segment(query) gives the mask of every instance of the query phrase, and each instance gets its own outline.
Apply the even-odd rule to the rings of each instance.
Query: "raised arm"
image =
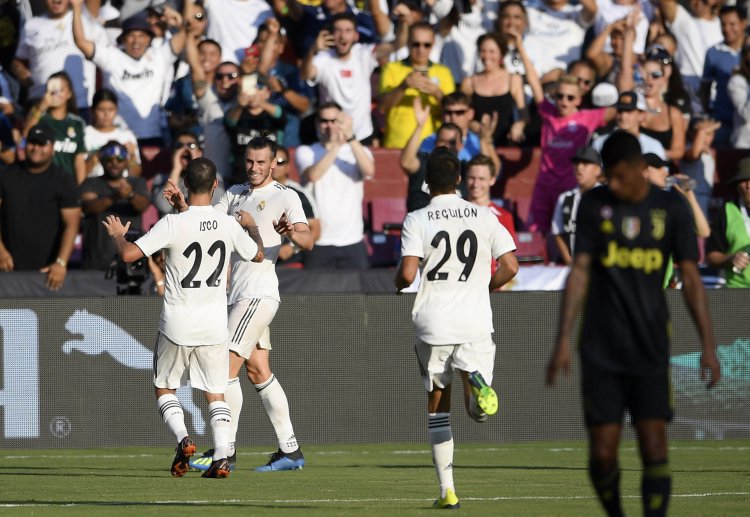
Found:
[[[124,262],[131,263],[139,259],[144,257],[142,250],[135,244],[126,240],[125,236],[131,226],[129,221],[124,226],[118,216],[108,215],[102,223],[107,230],[108,234],[114,242],[120,257]]]
[[[183,8],[183,12],[181,13],[172,8],[168,4],[164,4],[164,16],[169,27],[177,29],[170,40],[170,46],[173,53],[179,56],[182,52],[185,46],[186,40],[186,25],[183,21],[188,19],[192,15],[193,5],[193,0],[184,0]]]
[[[296,22],[301,18],[303,11],[302,6],[295,0],[272,0],[272,7],[276,15],[280,18],[288,18]]]
[[[323,29],[318,34],[309,50],[305,56],[301,67],[300,74],[302,80],[312,80],[317,74],[317,69],[313,62],[316,55],[320,52],[331,48],[334,44],[334,36],[327,30]]]
[[[625,20],[624,18],[608,25],[593,40],[586,51],[586,57],[595,65],[598,77],[604,76],[613,67],[613,58],[611,54],[604,51],[604,47],[607,41],[611,36],[612,32],[616,29],[621,30],[624,35],[625,27]]]
[[[658,3],[659,9],[661,13],[664,20],[669,23],[673,22],[676,16],[678,8],[678,4],[677,0],[660,0]]]
[[[421,100],[420,96],[416,96],[413,102],[413,106],[416,120],[416,127],[402,151],[400,155],[399,163],[402,169],[409,175],[415,174],[419,170],[420,164],[417,154],[422,140],[421,135],[424,127],[430,115],[430,105],[423,106]]]
[[[87,59],[91,59],[93,57],[95,49],[95,45],[91,40],[87,39],[84,33],[82,18],[82,10],[83,0],[70,0],[73,14],[72,23],[72,29],[74,42]]]

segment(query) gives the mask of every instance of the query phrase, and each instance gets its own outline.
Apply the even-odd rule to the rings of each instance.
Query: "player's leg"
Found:
[[[625,388],[620,377],[582,362],[582,388],[584,404],[584,414],[589,436],[589,459],[588,470],[592,486],[608,516],[623,516],[620,494],[620,470],[618,460],[618,449],[622,427],[621,423],[625,408]]]
[[[637,434],[643,467],[641,487],[644,516],[651,517],[666,515],[671,494],[672,478],[669,464],[666,431],[666,424],[672,417],[670,377],[668,371],[659,375],[633,378],[632,398],[628,401]]]
[[[210,423],[214,444],[211,462],[203,476],[209,478],[227,478],[231,469],[228,459],[230,427],[232,418],[230,409],[224,398],[224,394],[226,390],[229,367],[228,348],[226,343],[197,347],[193,354],[190,367],[190,377],[192,385],[203,392],[208,404]]]
[[[176,390],[180,385],[182,374],[189,364],[189,357],[192,347],[183,347],[172,342],[159,332],[154,353],[154,376],[153,380],[159,413],[168,428],[174,435],[177,441],[176,454],[171,467],[172,476],[181,477],[187,472],[189,459],[196,451],[196,445],[189,436],[186,428],[183,409],[176,395]]]
[[[301,468],[305,465],[305,460],[296,438],[291,420],[288,400],[283,388],[271,370],[269,359],[271,347],[270,332],[267,328],[261,336],[254,352],[245,363],[248,379],[253,383],[275,432],[279,446],[278,450],[271,455],[267,464],[254,469],[260,472],[286,470],[295,470]]]
[[[456,347],[450,346],[432,346],[417,340],[415,348],[424,384],[428,394],[428,434],[432,452],[432,456],[440,488],[440,495],[433,505],[442,508],[458,508],[460,504],[455,492],[455,487],[453,477],[453,465],[454,443],[450,421],[451,385],[453,368],[452,361],[452,353]]]
[[[475,342],[462,344],[456,351],[453,357],[454,367],[460,371],[463,382],[463,391],[464,405],[469,416],[476,421],[481,423],[487,420],[488,416],[496,413],[498,408],[498,401],[497,394],[491,386],[493,378],[493,371],[496,347],[490,335],[485,338]]]

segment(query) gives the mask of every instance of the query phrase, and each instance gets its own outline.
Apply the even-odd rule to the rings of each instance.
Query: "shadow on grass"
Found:
[[[194,503],[182,501],[166,502],[130,501],[55,501],[33,500],[8,500],[1,503],[4,505],[15,505],[19,507],[23,507],[48,506],[53,507],[57,506],[64,507],[79,506],[108,507],[163,507],[168,508],[172,507],[184,509],[188,507],[197,509],[204,508],[211,513],[218,507],[232,508],[238,507],[278,509],[282,508],[287,509],[299,509],[304,510],[309,509],[320,508],[309,505],[302,505],[278,504],[251,502],[208,502]]]

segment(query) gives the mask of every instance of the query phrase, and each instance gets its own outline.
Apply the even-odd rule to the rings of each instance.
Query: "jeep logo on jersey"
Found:
[[[610,241],[608,245],[607,255],[602,258],[602,266],[609,268],[614,267],[622,269],[630,268],[638,270],[642,270],[647,274],[660,269],[664,263],[663,253],[658,249],[634,247],[633,249],[623,247],[619,247],[616,241]]]

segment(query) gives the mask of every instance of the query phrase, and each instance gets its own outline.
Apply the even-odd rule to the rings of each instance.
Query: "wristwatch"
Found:
[[[61,258],[59,257],[57,257],[55,263],[60,266],[64,268],[68,267],[67,266],[67,262]]]

